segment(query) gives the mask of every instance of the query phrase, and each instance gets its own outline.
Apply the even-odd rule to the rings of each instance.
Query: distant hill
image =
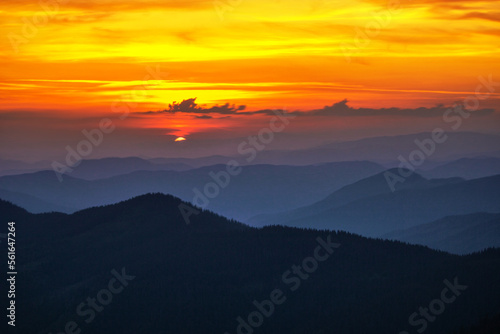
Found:
[[[321,200],[313,204],[295,209],[290,211],[264,215],[260,215],[253,217],[246,222],[253,226],[262,226],[270,224],[288,225],[290,221],[294,221],[314,215],[324,211],[331,210],[361,199],[382,194],[390,194],[391,190],[385,177],[385,172],[366,178],[344,187]],[[396,190],[409,189],[421,189],[434,187],[438,185],[455,183],[464,181],[458,178],[444,179],[429,181],[417,173],[413,173],[410,177],[406,178],[405,182],[395,184]],[[398,169],[391,169],[387,172],[398,174]]]
[[[0,189],[0,199],[12,202],[13,203],[22,204],[22,206],[28,208],[31,213],[56,212],[61,212],[68,213],[76,211],[76,208],[72,208],[63,206],[56,203],[52,203],[28,194],[20,193],[15,192],[3,189]]]
[[[213,155],[209,156],[194,158],[152,158],[148,159],[150,162],[158,164],[175,164],[188,165],[194,167],[192,168],[197,168],[215,165],[225,164],[236,157],[232,157],[220,155]]]
[[[178,210],[181,201],[175,197],[158,194],[149,194],[108,206],[88,209],[71,214],[30,214],[6,202],[0,201],[0,221],[15,220],[19,273],[16,283],[17,319],[30,319],[16,322],[16,333],[60,333],[71,320],[85,333],[140,333],[237,333],[238,317],[248,321],[249,314],[258,310],[254,304],[270,298],[273,291],[279,289],[283,301],[262,321],[257,331],[264,333],[327,333],[334,329],[336,333],[398,333],[404,330],[415,331],[407,320],[411,314],[440,296],[446,280],[467,286],[436,320],[428,323],[427,334],[441,334],[472,325],[500,308],[500,289],[498,285],[500,250],[491,250],[465,257],[456,256],[398,242],[369,239],[343,232],[305,230],[283,227],[250,228],[207,211],[194,216],[191,225],[186,225]],[[91,298],[104,301],[104,294],[114,276],[112,270],[128,278],[127,285],[88,322],[90,314],[78,315],[77,307]],[[315,253],[325,259],[306,275],[293,273],[292,265],[308,266]],[[328,249],[328,240],[339,245]],[[121,286],[115,278],[115,287]]]
[[[315,204],[290,211],[271,215],[261,215],[247,221],[251,226],[260,226],[272,224],[279,224],[288,226],[345,230],[367,236],[376,237],[394,231],[429,222],[449,215],[464,214],[479,212],[500,212],[500,175],[467,181],[454,178],[437,180],[428,180],[415,173],[403,183],[399,183],[399,187],[395,192],[391,192],[387,184],[384,173],[380,173],[341,189]]]
[[[315,202],[341,187],[382,171],[383,167],[372,162],[354,161],[308,166],[285,166],[263,165],[244,166],[240,174],[231,177],[227,186],[219,189],[217,196],[205,195],[205,185],[215,182],[210,173],[217,174],[227,169],[225,165],[217,165],[185,171],[139,171],[110,178],[91,181],[75,178],[72,174],[64,175],[64,182],[59,182],[54,172],[48,171],[21,175],[0,177],[0,189],[37,197],[54,205],[70,208],[82,209],[92,206],[109,204],[148,192],[160,192],[172,194],[188,201],[193,201],[196,195],[195,189],[202,194],[197,196],[200,202],[208,202],[207,208],[224,215],[242,220],[257,214],[290,209]],[[20,199],[8,198],[15,203],[33,212],[34,208],[30,204]]]
[[[50,161],[40,161],[36,163],[30,163],[22,161],[15,160],[5,159],[0,158],[0,176],[11,175],[34,172],[42,170],[48,169],[50,165]]]
[[[439,166],[427,171],[418,171],[424,176],[429,178],[460,177],[466,179],[471,179],[478,178],[500,174],[500,158],[485,157],[483,158],[464,158]]]
[[[259,153],[255,160],[250,164],[265,164],[302,166],[325,163],[348,161],[371,161],[383,165],[387,168],[399,166],[398,155],[407,158],[411,152],[418,148],[414,140],[424,140],[432,137],[431,133],[420,133],[389,136],[370,137],[361,139],[331,142],[303,149],[295,149],[265,150]],[[241,161],[242,165],[247,165],[245,159],[236,154],[230,156],[216,155],[192,158],[165,157],[161,158],[141,158],[135,157],[92,159],[84,160],[81,166],[75,169],[73,176],[90,180],[109,177],[141,170],[184,170],[222,164],[234,159]],[[500,135],[467,132],[453,132],[445,134],[448,136],[445,142],[436,146],[436,150],[426,160],[421,169],[427,170],[443,164],[464,158],[474,159],[485,156],[500,159],[500,153],[498,149],[500,142]],[[14,160],[0,159],[0,176],[13,175],[51,169],[51,161],[42,161],[35,163],[28,163]],[[483,172],[475,173],[475,177],[487,176]],[[461,176],[445,174],[437,177]],[[151,166],[151,164],[158,165],[164,166]],[[103,170],[98,170],[101,165]],[[489,171],[486,166],[485,172]]]
[[[489,213],[476,213],[472,214],[457,216],[449,216],[430,223],[420,225],[404,230],[392,232],[382,236],[384,238],[406,242],[413,244],[425,245],[431,248],[445,251],[456,254],[466,254],[479,251],[491,247],[500,247],[500,213],[495,214]]]
[[[366,160],[382,164],[388,167],[396,167],[399,163],[397,156],[401,155],[407,159],[410,153],[419,148],[414,141],[432,138],[432,133],[417,133],[415,134],[364,138],[364,139],[330,143],[306,149],[286,151],[262,151],[254,163],[265,163],[294,165],[320,163],[339,161]],[[475,157],[482,155],[500,158],[498,149],[500,142],[500,136],[469,132],[450,132],[445,142],[437,145],[435,150],[428,160],[439,161],[449,161],[467,157]]]
[[[182,171],[194,168],[184,163],[163,163],[165,164],[151,162],[151,161],[135,157],[130,157],[128,158],[105,158],[101,159],[83,160],[69,175],[73,177],[89,180],[94,180],[107,178],[119,175],[128,174],[137,171],[147,171],[170,170]]]
[[[136,157],[128,157],[122,158],[108,157],[110,158],[92,159],[83,159],[78,165],[74,167],[72,172],[68,173],[74,177],[89,180],[93,180],[131,173],[131,172],[145,170],[186,170],[194,168],[187,164],[179,162],[172,162],[162,163],[157,161],[144,159]],[[42,161],[31,164],[19,161],[5,160],[0,159],[0,176],[17,175],[28,173],[33,173],[39,171],[52,171],[51,162],[47,161]]]

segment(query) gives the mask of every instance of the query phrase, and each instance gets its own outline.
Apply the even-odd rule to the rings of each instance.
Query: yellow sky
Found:
[[[408,107],[431,106],[460,99],[475,90],[478,76],[500,77],[500,1],[406,0],[401,1],[275,0],[176,1],[172,0],[44,0],[3,0],[0,5],[0,109],[57,110],[79,113],[108,110],[114,102],[124,100],[138,102],[133,107],[139,111],[162,109],[169,102],[196,97],[200,104],[226,103],[245,104],[251,109],[288,106],[303,109],[320,107],[348,97],[354,106],[379,107]]]

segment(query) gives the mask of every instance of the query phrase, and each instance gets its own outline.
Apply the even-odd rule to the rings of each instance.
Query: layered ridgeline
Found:
[[[439,179],[426,179],[416,173],[395,184],[395,191],[391,190],[387,181],[387,172],[398,175],[398,169],[393,169],[364,179],[342,188],[314,204],[289,211],[273,214],[256,216],[248,221],[249,225],[260,226],[272,224],[300,227],[324,229],[339,229],[361,234],[367,236],[378,237],[394,231],[401,230],[422,224],[428,223],[446,216],[468,214],[482,212],[496,213],[500,212],[500,175],[470,180],[465,180],[457,178]]]
[[[488,157],[479,157],[477,158],[463,158],[437,166],[429,170],[419,171],[422,175],[428,178],[437,178],[460,177],[466,179],[472,179],[496,175],[500,174],[500,158]]]
[[[144,159],[137,157],[127,157],[123,158],[111,157],[98,159],[82,159],[73,169],[71,173],[74,177],[85,179],[92,180],[115,176],[129,173],[140,170],[186,170],[194,168],[194,167],[182,161],[190,159]],[[37,163],[27,163],[19,161],[0,159],[0,176],[11,175],[15,175],[45,170],[54,170],[52,165],[57,166],[59,165],[53,161],[41,161]],[[67,154],[68,160],[72,165],[82,158],[73,150],[73,154]],[[66,163],[66,161],[61,162]]]
[[[421,167],[425,170],[437,168],[433,173],[442,177],[440,173],[445,172],[444,177],[456,176],[476,178],[500,173],[498,144],[500,137],[496,135],[466,132],[447,133],[445,142],[438,144],[432,150],[428,143],[433,133],[420,133],[392,136],[373,137],[357,140],[329,142],[318,146],[299,149],[274,150],[254,151],[255,155],[249,155],[253,150],[246,147],[245,153],[232,152],[229,156],[216,155],[194,158],[140,158],[136,157],[116,158],[88,159],[80,155],[73,149],[66,148],[64,157],[58,160],[55,165],[62,164],[72,165],[80,159],[84,159],[80,165],[71,173],[74,177],[86,179],[96,179],[115,176],[141,170],[184,170],[219,164],[224,164],[231,160],[235,159],[241,164],[307,165],[325,163],[347,161],[373,161],[388,167],[398,166],[400,155],[408,160],[410,153],[416,150],[422,150],[422,145],[426,146],[425,150],[428,156]],[[0,158],[0,176],[19,174],[51,169],[54,162],[48,160],[31,163]],[[245,141],[246,137],[235,141],[235,150],[238,143]],[[457,163],[452,162],[462,158],[466,159]],[[449,163],[446,167],[438,168]]]
[[[424,245],[431,248],[445,251],[456,254],[466,254],[479,251],[489,247],[500,247],[500,213],[475,213],[466,215],[450,216],[425,224],[420,225],[404,230],[392,232],[382,236],[384,238],[398,240],[414,244]]]
[[[193,201],[211,210],[226,216],[243,220],[259,213],[266,213],[282,210],[286,210],[312,203],[323,198],[333,191],[358,180],[378,173],[383,170],[382,166],[369,162],[340,162],[313,166],[290,166],[256,165],[236,169],[237,174],[229,175],[227,165],[216,165],[184,171],[140,171],[98,180],[85,180],[74,177],[72,173],[63,176],[63,182],[60,182],[53,171],[44,171],[35,173],[0,177],[0,198],[8,200],[35,213],[53,211],[62,211],[67,213],[93,206],[110,204],[149,192],[161,192],[175,195],[187,201]]]
[[[17,318],[16,333],[57,333],[80,329],[87,333],[299,333],[415,333],[419,330],[439,334],[478,324],[485,316],[496,314],[500,308],[500,250],[493,249],[469,256],[457,256],[399,242],[370,239],[343,232],[333,232],[280,227],[252,228],[206,211],[191,216],[187,225],[177,206],[187,204],[172,196],[155,194],[142,196],[113,205],[87,209],[70,215],[57,213],[35,215],[4,201],[0,202],[0,221],[16,221],[18,281],[16,287]]]
[[[407,160],[412,152],[416,150],[422,151],[422,146],[428,146],[429,139],[433,137],[432,133],[417,133],[404,135],[373,137],[357,140],[327,143],[316,147],[290,151],[262,151],[254,162],[260,163],[285,164],[289,165],[309,163],[307,164],[339,161],[367,160],[386,165],[396,166],[399,162],[400,155]],[[463,158],[474,158],[479,156],[500,157],[498,146],[500,136],[496,135],[467,132],[447,132],[445,142],[436,145],[427,156],[424,168]]]

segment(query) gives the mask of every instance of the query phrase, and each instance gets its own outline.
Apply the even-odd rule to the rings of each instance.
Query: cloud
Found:
[[[434,107],[429,108],[425,107],[413,108],[408,108],[404,109],[400,108],[381,108],[377,109],[371,108],[353,108],[348,105],[348,99],[343,100],[318,110],[314,110],[307,113],[307,115],[322,116],[400,116],[423,117],[431,117],[442,116],[448,109],[454,106],[447,106],[440,104]],[[488,109],[481,109],[474,111],[474,114],[486,115],[492,113],[496,110],[487,108]],[[455,105],[461,105],[464,103],[456,102]],[[299,112],[298,115],[306,115],[303,112]]]
[[[158,111],[149,111],[142,114],[158,114],[165,113],[174,114],[178,113],[201,114],[209,114],[213,113],[216,114],[229,115],[236,114],[240,111],[244,110],[246,107],[245,105],[241,105],[237,107],[228,103],[221,106],[217,105],[207,108],[200,106],[195,102],[197,98],[190,98],[183,101],[179,103],[175,101],[171,104],[169,104],[169,108],[164,110]]]
[[[196,98],[190,98],[179,103],[175,102],[169,105],[169,109],[158,111],[139,112],[139,114],[160,114],[164,113],[173,114],[179,113],[194,114],[194,118],[205,119],[210,119],[215,118],[207,114],[232,115],[240,115],[244,116],[255,115],[274,115],[276,111],[283,113],[287,113],[291,115],[307,117],[332,116],[348,117],[349,116],[397,116],[420,117],[437,117],[442,116],[448,109],[464,104],[458,101],[452,106],[447,106],[440,104],[434,107],[402,108],[354,108],[348,105],[347,99],[334,103],[330,106],[325,106],[321,109],[317,109],[305,111],[298,110],[289,112],[282,109],[267,109],[252,111],[242,111],[247,107],[243,105],[238,107],[232,106],[227,103],[221,106],[218,105],[208,108],[200,106],[195,103]],[[477,115],[489,115],[496,111],[491,108],[477,109],[473,113]],[[203,114],[201,116],[196,114]]]
[[[380,116],[395,116],[418,117],[441,117],[448,109],[452,108],[456,105],[461,105],[462,103],[458,102],[453,106],[446,106],[441,104],[430,108],[425,107],[413,108],[408,108],[404,109],[395,107],[391,108],[354,108],[348,105],[349,100],[345,99],[335,103],[330,106],[326,106],[321,109],[317,109],[308,111],[297,111],[287,112],[291,115],[307,117],[343,117]],[[486,115],[494,113],[496,110],[489,108],[475,110],[473,114],[480,115]],[[273,115],[275,110],[261,110],[252,113],[257,114]],[[284,112],[283,110],[279,110],[280,112]]]

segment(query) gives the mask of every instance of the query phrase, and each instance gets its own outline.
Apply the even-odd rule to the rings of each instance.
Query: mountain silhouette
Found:
[[[427,171],[419,171],[423,176],[430,178],[459,177],[466,179],[472,179],[496,175],[500,174],[500,158],[486,157],[481,158],[464,158],[441,165]]]
[[[449,215],[464,214],[479,212],[500,212],[500,175],[471,180],[463,180],[455,178],[428,180],[415,173],[397,186],[396,191],[392,192],[387,183],[384,172],[340,189],[324,199],[312,205],[279,214],[257,216],[247,222],[253,226],[262,226],[272,224],[309,228],[328,229],[338,229],[375,237],[391,232],[430,222]],[[396,169],[391,172],[398,173]]]
[[[427,246],[431,248],[445,251],[456,254],[466,254],[479,251],[491,247],[500,247],[500,214],[486,213],[476,213],[472,214],[457,216],[449,216],[430,223],[419,225],[405,230],[392,232],[382,236],[384,238],[398,240],[414,244],[418,244]]]
[[[348,233],[272,226],[261,229],[251,228],[207,211],[201,211],[188,226],[179,213],[178,206],[186,203],[175,197],[161,194],[148,194],[112,205],[87,209],[71,214],[31,214],[4,201],[0,202],[2,220],[13,214],[16,223],[20,272],[17,282],[18,319],[30,319],[17,323],[17,333],[59,333],[70,321],[74,321],[82,331],[96,333],[237,333],[238,316],[248,322],[248,315],[256,310],[255,305],[269,299],[271,292],[279,289],[285,299],[257,329],[264,333],[325,333],[333,329],[338,333],[396,333],[403,330],[414,330],[407,318],[421,306],[427,306],[446,287],[445,280],[467,287],[435,322],[428,323],[427,334],[445,333],[478,323],[485,314],[491,314],[500,308],[500,290],[498,286],[500,250],[493,249],[468,256],[457,256],[399,242],[370,239]],[[113,300],[87,324],[76,310],[81,303],[101,293],[113,276],[113,270],[132,277],[123,291],[113,296]],[[303,279],[291,272],[294,265],[303,265],[308,257],[312,257],[319,246],[320,255],[331,254]],[[334,252],[329,243],[336,245]]]
[[[184,171],[140,171],[104,179],[89,181],[76,178],[71,174],[63,176],[63,182],[59,182],[53,171],[47,171],[20,175],[0,177],[0,188],[12,192],[29,195],[49,203],[48,211],[52,211],[55,206],[64,207],[63,211],[67,213],[93,206],[110,204],[149,192],[160,192],[175,195],[186,201],[198,201],[200,206],[204,203],[206,208],[229,217],[243,220],[258,214],[290,209],[315,202],[337,189],[383,170],[382,166],[369,162],[343,162],[310,166],[286,166],[260,165],[244,166],[239,175],[231,176],[227,183],[223,177],[216,181],[212,175],[226,174],[227,165],[217,165]],[[39,206],[35,206],[19,197],[9,196],[3,198],[34,212],[39,212]],[[218,186],[218,195],[212,198],[206,196],[205,186],[217,183],[226,182],[225,187]]]

